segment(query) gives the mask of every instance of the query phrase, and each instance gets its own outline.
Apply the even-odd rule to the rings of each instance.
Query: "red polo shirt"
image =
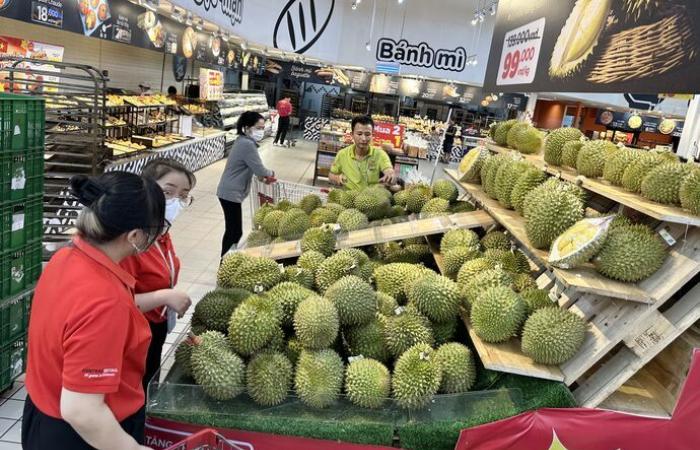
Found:
[[[277,108],[276,108],[280,117],[287,117],[291,115],[292,114],[292,110],[293,108],[291,102],[283,100],[279,100],[277,104]]]
[[[157,240],[157,245],[152,245],[146,252],[126,258],[119,264],[136,279],[135,290],[136,294],[146,293],[171,288],[171,270],[173,278],[173,286],[177,283],[180,267],[180,261],[176,255],[170,235],[166,233]],[[159,307],[144,314],[149,321],[155,323],[161,323],[167,320],[164,307]],[[171,261],[174,267],[171,268]]]
[[[146,357],[151,335],[148,323],[136,306],[133,297],[134,279],[106,255],[80,237],[74,239],[72,245],[58,251],[46,266],[38,282],[34,296],[29,327],[26,385],[29,396],[40,411],[52,417],[60,419],[60,397],[62,388],[81,393],[105,394],[105,401],[119,422],[137,412],[144,404],[144,394],[142,386]]]

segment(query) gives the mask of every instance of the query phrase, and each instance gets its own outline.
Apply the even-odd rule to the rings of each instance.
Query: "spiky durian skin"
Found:
[[[432,277],[427,277],[412,284],[408,294],[409,301],[424,315],[430,320],[438,322],[444,322],[457,317],[460,298],[459,289],[456,283],[446,277],[437,275]]]
[[[279,236],[279,225],[281,220],[285,215],[284,211],[279,210],[275,210],[266,214],[262,222],[262,229],[269,235],[273,238]]]
[[[346,254],[335,254],[324,260],[319,266],[316,273],[316,282],[319,292],[323,293],[333,283],[343,277],[349,275],[360,275],[360,268],[356,260],[352,257]]]
[[[420,213],[424,206],[432,197],[432,191],[430,187],[423,185],[415,185],[410,188],[407,195],[406,204],[406,209],[413,213]]]
[[[520,294],[521,297],[526,306],[528,316],[537,310],[546,307],[556,306],[555,302],[552,302],[547,291],[545,290],[533,288],[523,290]]]
[[[292,326],[294,315],[299,304],[310,296],[316,295],[312,290],[291,282],[283,282],[271,289],[267,295],[278,302],[281,308],[282,314],[282,325],[288,328]]]
[[[276,209],[280,211],[285,212],[295,208],[298,208],[296,204],[287,199],[281,199],[276,205]]]
[[[391,389],[391,376],[389,370],[380,362],[376,360],[367,358],[351,361],[346,368],[345,381],[345,390],[349,399],[354,404],[366,408],[380,408],[390,395]]]
[[[176,364],[180,367],[183,373],[184,374],[189,377],[192,377],[192,372],[191,357],[194,345],[189,339],[184,339],[178,346],[176,350],[174,355]]]
[[[316,209],[322,206],[322,200],[318,195],[314,194],[309,194],[304,196],[299,203],[299,207],[308,215],[309,215]]]
[[[348,193],[348,192],[341,189],[334,189],[329,192],[328,197],[328,202],[339,204],[345,208],[351,208],[352,206],[353,200]]]
[[[452,341],[457,330],[458,326],[458,320],[456,317],[445,322],[431,322],[431,327],[435,341],[435,345],[441,345],[446,343]]]
[[[311,227],[318,227],[324,224],[333,224],[337,222],[338,212],[326,207],[322,207],[314,210],[310,213],[310,223]]]
[[[659,236],[649,228],[643,225],[619,226],[610,232],[603,246],[593,261],[597,271],[609,278],[625,282],[637,282],[647,278],[656,272],[663,264],[667,255],[666,246]]]
[[[476,210],[476,209],[472,204],[467,201],[457,201],[450,206],[450,210],[448,210],[452,213],[457,213],[472,212]]]
[[[479,237],[474,231],[466,229],[453,229],[446,232],[443,236],[440,243],[440,251],[444,253],[454,247],[478,247],[479,243]]]
[[[575,141],[569,141],[565,143],[562,149],[561,158],[561,165],[566,167],[575,168],[579,152],[584,143],[583,141],[577,140]]]
[[[367,188],[358,193],[353,202],[354,208],[358,210],[367,216],[369,220],[373,220],[383,218],[386,214],[391,205],[389,200],[379,193],[369,188]]]
[[[201,322],[209,330],[215,330],[224,333],[228,333],[228,326],[231,315],[237,306],[241,304],[245,299],[252,295],[250,292],[243,289],[217,289],[204,295],[194,308],[193,319]]]
[[[355,326],[365,324],[373,319],[377,311],[377,301],[376,294],[370,285],[358,276],[346,276],[333,283],[325,292],[324,296],[333,303],[336,308],[341,326]]]
[[[616,186],[621,186],[625,169],[642,154],[638,151],[627,148],[623,148],[605,162],[603,173],[603,178]]]
[[[470,307],[483,293],[486,288],[495,287],[511,287],[513,281],[511,275],[500,267],[481,271],[473,276],[465,282],[460,284],[462,288],[462,300],[467,303],[465,306]]]
[[[679,196],[682,207],[694,214],[700,215],[700,169],[696,169],[687,177],[686,177],[681,185],[679,192]]]
[[[441,198],[436,197],[426,202],[420,212],[422,217],[431,217],[443,215],[447,214],[449,211],[449,202]]]
[[[531,126],[525,122],[518,122],[512,125],[508,131],[506,138],[506,145],[512,149],[516,149],[517,147],[516,143],[518,140],[521,132],[525,131],[525,130]]]
[[[530,164],[524,161],[514,161],[512,162],[502,164],[497,173],[495,183],[496,183],[495,190],[497,200],[505,207],[509,209],[513,209],[512,198],[512,193],[519,178],[528,168],[532,167]]]
[[[227,287],[238,288],[244,289],[253,292],[266,291],[268,290],[283,280],[283,274],[277,262],[271,258],[261,257],[253,257],[240,264],[240,266],[227,281]]]
[[[499,170],[502,165],[512,162],[512,158],[504,154],[498,154],[487,161],[482,170],[482,187],[488,196],[495,199],[497,198],[496,183],[497,175]]]
[[[530,270],[529,262],[524,254],[519,250],[515,251],[509,250],[504,250],[499,248],[487,249],[482,256],[494,262],[494,265],[499,265],[506,271],[515,274],[519,274],[528,273]]]
[[[516,335],[526,316],[526,308],[521,298],[511,288],[501,286],[485,289],[471,306],[471,325],[478,336],[486,342],[496,343],[505,341]]]
[[[377,291],[377,303],[378,313],[383,315],[388,316],[395,314],[395,310],[399,305],[395,298],[381,291]]]
[[[337,221],[343,231],[351,231],[366,228],[369,223],[367,216],[358,210],[356,209],[347,209],[338,215]]]
[[[466,262],[482,256],[477,247],[455,247],[443,253],[443,266],[446,276],[454,280],[462,266]]]
[[[628,165],[623,174],[622,181],[622,187],[631,192],[640,193],[642,183],[647,174],[654,168],[662,163],[661,159],[659,155],[648,152],[641,155],[634,161]]]
[[[392,380],[392,388],[394,397],[400,407],[407,409],[419,409],[428,405],[440,388],[442,377],[442,371],[440,366],[435,360],[435,352],[428,344],[418,344],[411,347],[399,357],[396,363]]]
[[[232,287],[231,282],[237,270],[245,263],[250,261],[254,258],[242,252],[232,252],[224,256],[217,272],[217,287],[230,288]]]
[[[265,203],[256,211],[253,217],[253,225],[254,229],[259,229],[262,225],[265,216],[270,212],[275,209],[269,203]]]
[[[548,248],[557,237],[579,220],[584,217],[584,205],[582,201],[570,193],[558,188],[548,188],[543,185],[534,190],[528,197],[525,204],[524,213],[526,233],[533,246],[540,249]]]
[[[303,403],[313,408],[324,408],[330,406],[338,397],[342,388],[343,382],[344,364],[339,355],[334,350],[327,349],[316,351],[302,351],[297,362],[295,378],[295,391]]]
[[[245,244],[246,248],[250,248],[268,245],[272,242],[272,237],[262,230],[252,230],[248,235],[246,239]]]
[[[685,178],[690,174],[691,166],[687,164],[675,163],[665,163],[651,170],[644,179],[641,186],[641,192],[644,197],[650,200],[665,204],[680,205],[680,188]]]
[[[495,131],[494,135],[494,139],[497,144],[502,146],[507,145],[507,140],[508,134],[510,130],[517,122],[517,120],[508,120],[498,124]]]
[[[405,281],[409,278],[411,273],[415,271],[416,265],[405,263],[391,263],[376,268],[373,276],[377,290],[381,291],[394,298],[400,303],[403,298],[405,298],[404,285]]]
[[[320,265],[326,258],[324,254],[318,251],[312,250],[304,251],[299,257],[297,261],[298,266],[306,269],[311,271],[315,275],[317,270]]]
[[[292,337],[287,341],[283,350],[285,354],[294,367],[296,366],[299,356],[303,350],[303,347],[296,337]]]
[[[462,286],[469,284],[476,275],[484,271],[495,269],[495,264],[493,261],[483,257],[479,257],[464,263],[457,274],[457,283]]]
[[[286,398],[291,387],[293,376],[293,368],[292,364],[284,354],[279,352],[265,352],[254,356],[249,362],[246,371],[247,391],[251,398],[257,403],[264,406],[274,406],[283,402]]]
[[[586,327],[586,322],[575,314],[569,311],[555,307],[546,307],[533,312],[524,324],[521,344],[523,353],[538,363],[552,365],[558,365],[568,360],[576,354],[582,345],[585,337]]]
[[[513,290],[517,293],[521,293],[524,291],[531,289],[537,289],[537,285],[535,280],[529,274],[523,273],[513,274],[513,282],[512,286]]]
[[[500,231],[492,231],[485,234],[482,238],[480,242],[482,246],[485,250],[492,249],[499,249],[510,250],[511,246],[510,239],[506,235],[506,234]]]
[[[617,146],[611,142],[602,140],[593,140],[585,143],[579,152],[577,158],[576,168],[578,173],[589,178],[597,178],[603,175],[604,168],[606,161],[614,156],[619,150]]]
[[[485,147],[477,147],[468,151],[468,152],[462,159],[459,166],[459,171],[461,175],[460,181],[470,183],[476,183],[480,182],[480,173],[483,165],[490,156],[490,152]]]
[[[384,333],[387,349],[393,357],[398,357],[409,348],[414,345],[420,343],[431,345],[435,342],[429,320],[417,311],[409,307],[399,315],[387,317],[384,323]]]
[[[366,253],[359,249],[355,248],[347,248],[339,250],[336,254],[345,254],[350,256],[354,258],[357,263],[359,267],[359,277],[366,281],[370,281],[375,265],[371,263]]]
[[[542,147],[544,139],[543,137],[543,133],[531,126],[529,126],[519,133],[516,139],[515,147],[520,153],[527,154],[534,154],[539,153]]]
[[[567,142],[578,141],[583,135],[581,131],[576,128],[564,127],[555,130],[550,133],[545,140],[544,151],[544,160],[549,164],[557,166],[562,166],[562,161],[563,147]]]
[[[371,358],[383,362],[388,362],[391,356],[388,351],[385,338],[383,324],[379,319],[376,318],[371,321],[363,325],[348,328],[343,331],[343,335],[347,345],[347,351],[350,356],[357,356],[361,355],[367,358]]]
[[[545,181],[547,177],[544,171],[536,167],[532,167],[520,175],[512,190],[510,199],[513,209],[522,215],[523,209],[523,204],[526,197],[529,193]]]
[[[439,347],[435,352],[435,358],[442,371],[442,379],[440,392],[447,394],[462,393],[470,390],[476,380],[476,370],[473,356],[469,348],[459,343],[447,343]]]
[[[326,256],[330,256],[335,249],[336,241],[335,235],[330,227],[325,228],[323,227],[314,227],[316,228],[311,228],[305,231],[301,240],[301,246],[302,252],[313,250],[317,251]]]
[[[237,353],[244,356],[251,355],[266,346],[276,334],[281,325],[282,312],[280,306],[275,299],[264,296],[253,295],[245,300],[235,309],[229,321],[228,336],[231,347]]]
[[[228,400],[235,397],[244,391],[245,365],[241,358],[227,349],[214,342],[203,339],[200,344],[193,346],[191,358],[191,368],[194,379],[199,384],[206,395],[217,400]]]
[[[433,193],[436,197],[441,198],[451,203],[455,201],[458,196],[458,192],[457,188],[454,183],[449,180],[442,179],[435,182],[432,187]]]
[[[293,265],[284,267],[284,279],[286,282],[290,282],[309,289],[313,289],[315,282],[315,278],[314,274],[311,270],[297,266],[298,265]]]
[[[332,345],[338,335],[339,325],[338,313],[333,303],[326,299],[316,296],[312,296],[301,302],[298,306],[293,319],[294,330],[298,340],[304,348],[315,350],[326,348]]]

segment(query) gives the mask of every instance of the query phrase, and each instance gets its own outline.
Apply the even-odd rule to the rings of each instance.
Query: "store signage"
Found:
[[[191,0],[195,5],[201,8],[206,12],[211,12],[214,14],[223,14],[229,21],[231,26],[241,23],[243,15],[243,0]]]
[[[63,7],[62,2],[54,0],[33,0],[31,3],[31,18],[33,22],[58,28],[62,28],[63,24]]]
[[[700,2],[674,2],[669,8],[656,8],[654,2],[560,0],[556,2],[541,0],[529,0],[524,8],[522,0],[500,0],[498,6],[498,15],[493,35],[484,84],[485,90],[496,92],[628,92],[657,94],[660,90],[687,93],[700,93],[700,85],[696,80],[700,67],[700,56],[697,51],[697,44],[700,40]]]
[[[380,73],[392,75],[398,75],[400,72],[400,67],[401,67],[399,63],[387,62],[377,62],[375,67],[377,73]]]
[[[289,0],[287,4],[283,7],[276,21],[273,32],[273,44],[275,48],[290,47],[295,53],[303,54],[315,44],[323,34],[333,15],[336,0],[315,1],[297,0]]]
[[[641,116],[641,123],[634,124],[634,121],[630,124],[630,118],[638,114],[635,113],[611,111],[607,110],[599,110],[595,123],[606,126],[609,129],[630,132],[644,132],[662,134],[667,134],[676,137],[681,135],[684,127],[684,121],[667,121],[672,125],[665,129],[666,124],[662,125],[663,120],[657,117],[651,116]],[[632,124],[640,126],[633,127]]]
[[[377,40],[376,49],[376,57],[377,61],[398,63],[404,65],[422,67],[432,67],[441,70],[460,72],[464,70],[467,60],[467,54],[465,49],[461,46],[457,47],[453,50],[441,49],[435,50],[423,41],[418,44],[410,44],[407,40],[403,39],[396,41],[390,38],[383,37]]]
[[[401,148],[405,131],[405,126],[402,124],[396,124],[388,122],[374,122],[373,143],[376,145],[380,145],[384,143],[391,143],[396,148]]]
[[[64,47],[35,41],[21,39],[14,37],[4,36],[0,36],[0,56],[11,56],[42,60],[49,62],[62,62],[64,54]],[[34,82],[27,87],[31,90],[43,89],[44,92],[57,92],[57,87],[45,86],[40,81],[47,82],[55,85],[59,80],[60,69],[50,64],[37,64],[26,62],[21,63],[24,67],[35,68],[44,72],[55,72],[57,76],[38,75],[34,75],[30,73],[16,73],[17,82],[32,76]],[[10,90],[9,81],[0,81],[0,92]],[[5,80],[8,74],[2,71],[3,63],[0,62],[0,80]],[[15,86],[15,89],[24,90],[23,86]]]

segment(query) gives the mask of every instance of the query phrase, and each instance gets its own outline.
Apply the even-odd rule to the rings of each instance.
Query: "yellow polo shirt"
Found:
[[[384,150],[370,145],[368,154],[364,159],[360,160],[356,159],[355,152],[355,145],[353,144],[340,150],[337,154],[330,170],[334,174],[342,174],[345,179],[345,188],[352,190],[359,190],[374,184],[378,184],[384,170],[392,168],[392,164],[388,155]]]

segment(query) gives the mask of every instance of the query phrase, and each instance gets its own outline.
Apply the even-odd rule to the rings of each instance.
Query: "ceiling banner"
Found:
[[[563,0],[555,2],[544,0],[500,0],[484,85],[487,90],[503,92],[620,92],[657,93],[661,90],[672,90],[679,93],[700,93],[697,74],[700,70],[700,55],[697,50],[700,39],[700,30],[696,25],[700,17],[700,2],[663,1],[663,7],[657,7],[658,3],[644,0]]]

